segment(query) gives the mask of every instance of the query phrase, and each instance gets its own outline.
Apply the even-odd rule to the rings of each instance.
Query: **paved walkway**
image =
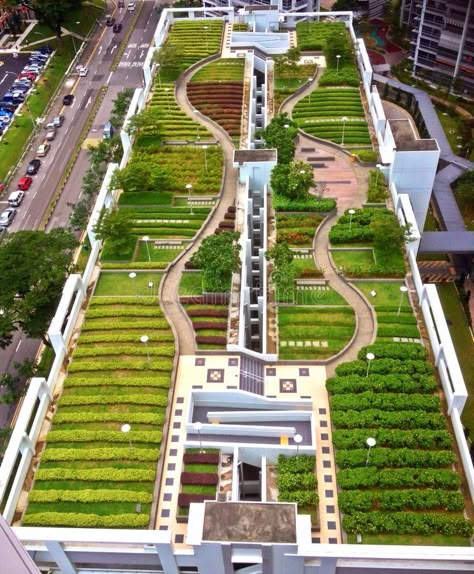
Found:
[[[223,219],[228,207],[234,204],[238,181],[238,171],[233,165],[233,159],[234,147],[231,139],[223,129],[199,113],[197,121],[212,133],[214,137],[221,145],[224,156],[224,175],[222,192],[218,204],[206,226],[197,234],[191,248],[172,266],[163,279],[161,300],[165,314],[169,322],[173,325],[178,342],[180,355],[193,355],[196,351],[195,334],[191,323],[185,311],[179,301],[179,286],[182,273],[185,268],[185,264],[197,250],[202,240],[206,237],[212,235],[219,224]],[[196,120],[196,116],[193,112],[194,108],[188,101],[186,90],[188,81],[197,68],[193,68],[192,71],[185,72],[177,81],[175,91],[175,96],[179,106],[188,116]]]

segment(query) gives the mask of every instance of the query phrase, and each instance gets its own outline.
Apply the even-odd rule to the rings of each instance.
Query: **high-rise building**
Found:
[[[454,86],[457,91],[466,95],[474,93],[474,4],[473,0],[454,0],[450,1],[434,0],[403,0],[401,7],[401,24],[407,26],[410,32],[410,58],[413,62],[415,73],[441,85],[449,86],[454,82]]]

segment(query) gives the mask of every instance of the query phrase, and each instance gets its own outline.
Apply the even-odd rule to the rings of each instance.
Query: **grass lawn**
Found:
[[[187,296],[202,295],[202,272],[186,272],[182,274],[179,289],[179,296]]]
[[[351,269],[357,268],[362,270],[366,269],[368,270],[374,263],[373,250],[359,250],[355,249],[350,251],[342,251],[332,250],[331,255],[336,266],[342,271],[350,272]]]
[[[153,290],[156,294],[161,278],[162,274],[155,272],[143,272],[137,271],[134,279],[130,278],[128,272],[105,272],[101,273],[95,292],[95,296],[130,296],[137,295],[141,296],[150,294],[151,289],[148,283],[153,282]]]
[[[146,242],[140,241],[139,243],[137,252],[134,261],[145,261],[170,262],[174,260],[181,253],[181,249],[165,249],[155,248],[153,242],[149,242],[148,245],[149,249],[147,250]]]
[[[470,431],[471,440],[474,438],[474,362],[472,358],[474,355],[474,345],[464,312],[458,297],[454,284],[450,283],[437,286],[438,291],[453,342],[469,395],[467,402],[462,415],[462,420],[465,425]]]
[[[374,535],[364,534],[362,538],[362,544],[389,545],[408,545],[431,546],[470,546],[469,539],[458,536],[436,535],[431,536],[389,535]],[[347,536],[349,544],[356,544],[356,534],[348,534]]]
[[[459,154],[463,142],[462,137],[464,118],[455,113],[450,113],[439,109],[434,106],[439,120],[443,128],[452,150],[455,154]],[[474,162],[474,149],[468,159]]]
[[[369,302],[373,305],[398,306],[400,303],[401,296],[400,287],[405,283],[396,281],[392,282],[357,281],[353,283],[359,290],[363,292]],[[410,305],[406,292],[402,299],[402,307],[408,306]],[[370,293],[372,290],[376,292],[375,298]]]

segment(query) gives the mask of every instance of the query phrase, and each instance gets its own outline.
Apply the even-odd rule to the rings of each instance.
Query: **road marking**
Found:
[[[19,349],[22,343],[22,342],[21,338],[16,348],[15,352],[18,352]]]
[[[140,59],[143,58],[143,57],[145,53],[143,49],[140,53],[139,59],[140,57]]]
[[[103,47],[104,46],[100,46],[98,50],[98,55],[100,55],[102,51]]]
[[[0,84],[2,84],[8,76],[6,73],[0,82]]]
[[[113,71],[111,71],[107,79],[106,84],[107,85],[109,85],[110,80],[113,74]]]
[[[129,59],[130,55],[130,51],[128,52],[125,54],[124,54],[127,60]]]
[[[128,49],[135,49],[137,46],[137,44],[135,43],[129,43],[127,46]]]
[[[111,49],[111,52],[112,54],[117,47],[117,44],[114,44]]]
[[[88,97],[90,98],[88,99],[86,105],[85,103],[85,108],[87,108],[90,104],[92,100],[92,97]]]

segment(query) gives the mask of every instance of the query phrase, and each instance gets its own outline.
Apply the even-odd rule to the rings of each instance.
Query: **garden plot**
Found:
[[[402,535],[406,544],[448,544],[465,545],[472,534],[472,523],[463,516],[464,500],[460,490],[461,478],[453,469],[456,458],[444,415],[432,366],[427,360],[427,349],[420,345],[399,343],[377,343],[359,351],[359,360],[341,364],[336,369],[336,376],[327,380],[327,387],[331,397],[331,414],[336,462],[338,466],[339,507],[344,516],[343,525],[352,542],[357,534],[361,534],[363,542],[385,544],[399,542]],[[369,452],[366,442],[368,437],[375,439],[374,447]],[[376,358],[367,363],[367,353],[372,353]]]
[[[309,95],[299,101],[293,111],[292,116],[301,129],[314,136],[332,141],[339,144],[370,144],[371,140],[358,88],[347,87],[327,88],[320,87]],[[347,117],[346,122],[342,121],[341,117]]]
[[[321,22],[307,22],[301,22],[296,24],[297,42],[297,46],[303,51],[320,51],[326,49],[326,39],[332,36],[336,33],[340,33],[347,34],[344,22],[331,22],[327,21]]]
[[[187,516],[189,513],[189,508],[191,503],[202,502],[205,500],[215,500],[218,487],[219,479],[218,471],[219,467],[220,451],[213,449],[206,449],[205,453],[195,449],[187,449],[183,457],[184,468],[180,478],[181,487],[178,499],[178,516]]]
[[[74,353],[52,428],[46,439],[47,447],[41,458],[23,525],[77,527],[146,528],[149,523],[157,460],[159,456],[174,350],[173,336],[155,297],[133,296],[96,296],[92,299],[77,347]],[[122,292],[123,278],[116,274],[117,292]],[[131,427],[130,432],[122,432],[125,424]],[[140,339],[144,334],[149,338],[145,344]]]
[[[316,231],[323,219],[322,215],[316,214],[287,214],[279,213],[276,215],[277,231],[277,241],[286,241],[290,247],[312,247],[314,236]]]
[[[317,525],[319,497],[317,492],[318,482],[315,474],[316,460],[314,456],[300,455],[289,457],[280,454],[278,459],[277,470],[278,475],[277,480],[277,484],[279,492],[278,502],[295,502],[298,506],[298,514],[310,514],[313,527]]]
[[[197,19],[190,21],[184,21],[176,20],[172,26],[165,44],[164,49],[169,55],[163,63],[160,69],[160,76],[163,81],[175,81],[181,72],[185,70],[198,61],[207,57],[220,51],[223,27],[223,21],[215,19]]]
[[[174,207],[169,208],[151,207],[145,207],[138,209],[131,209],[125,208],[131,219],[132,231],[137,236],[149,236],[151,240],[158,239],[179,239],[192,238],[200,228],[210,212],[210,208],[196,208]]]

